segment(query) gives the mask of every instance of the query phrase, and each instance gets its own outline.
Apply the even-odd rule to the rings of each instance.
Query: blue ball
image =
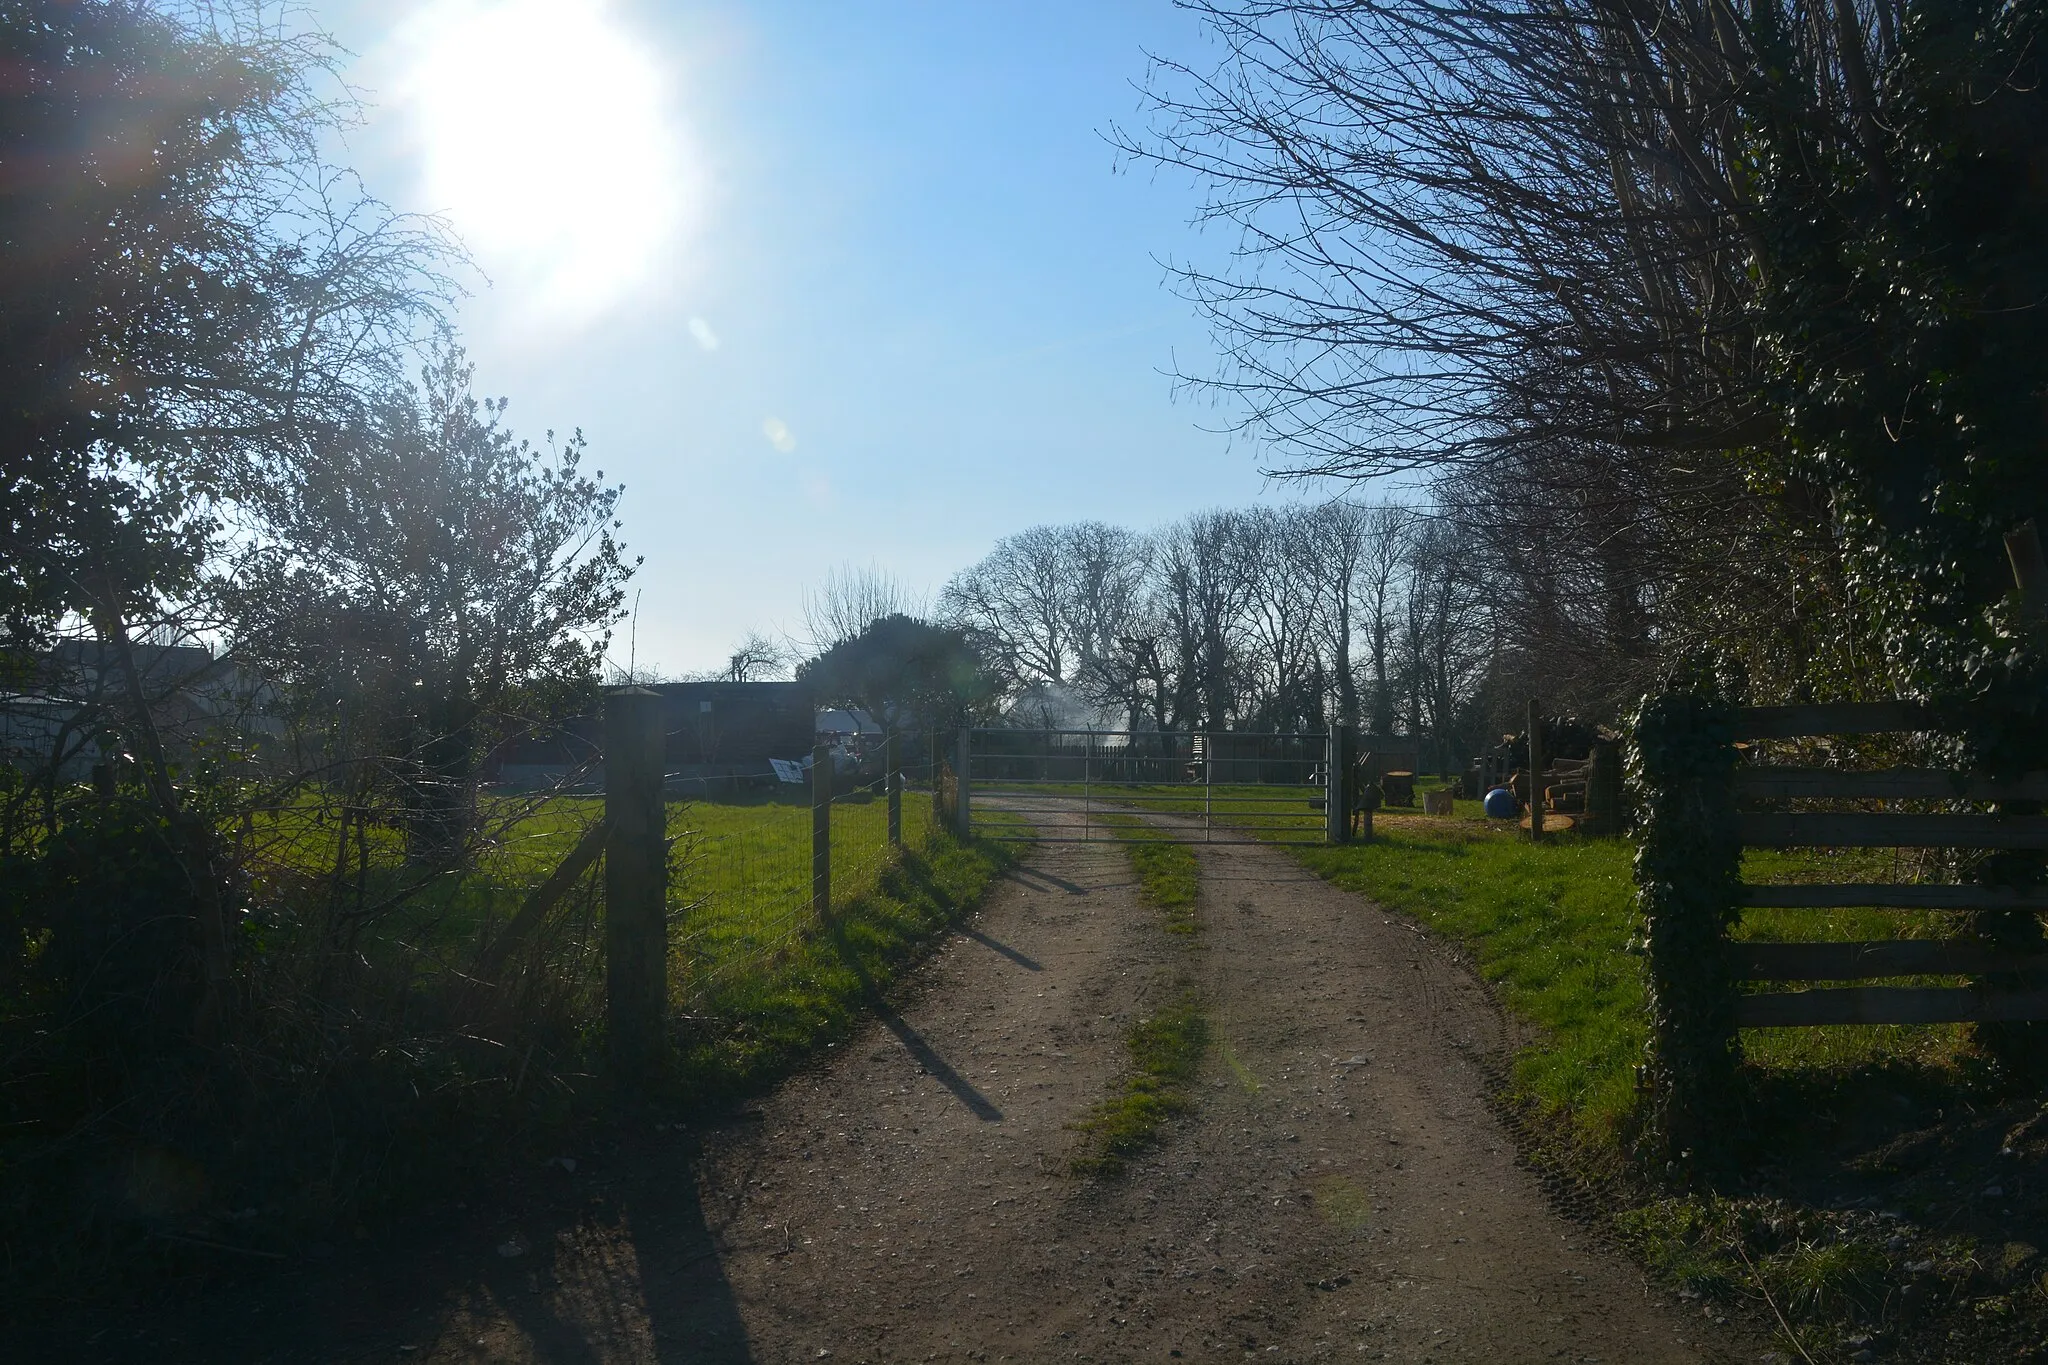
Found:
[[[1486,793],[1483,803],[1484,814],[1497,819],[1510,819],[1516,817],[1519,812],[1519,804],[1512,790],[1506,787],[1497,787]]]

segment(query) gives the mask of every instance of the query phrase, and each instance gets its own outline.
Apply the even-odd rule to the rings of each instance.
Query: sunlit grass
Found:
[[[1192,936],[1197,930],[1196,906],[1199,893],[1199,866],[1191,849],[1168,831],[1152,826],[1136,815],[1109,813],[1097,816],[1100,823],[1116,831],[1119,838],[1126,840],[1125,849],[1143,898],[1162,913],[1168,933]]]

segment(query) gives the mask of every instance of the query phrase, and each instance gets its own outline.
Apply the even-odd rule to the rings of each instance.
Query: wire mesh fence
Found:
[[[828,927],[826,917],[876,893],[907,850],[922,850],[940,827],[932,797],[934,775],[929,736],[899,734],[893,747],[877,735],[818,747],[793,782],[794,760],[773,781],[759,777],[697,778],[671,783],[668,809],[671,980],[676,998],[688,1012],[700,1012],[740,981],[763,971]]]

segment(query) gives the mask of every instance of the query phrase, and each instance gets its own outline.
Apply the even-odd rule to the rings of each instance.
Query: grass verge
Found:
[[[877,875],[872,889],[835,904],[831,923],[742,970],[703,976],[680,1024],[676,1053],[677,1079],[685,1095],[730,1094],[754,1088],[783,1074],[810,1052],[843,1039],[871,1012],[885,990],[930,949],[940,933],[971,910],[994,877],[1015,858],[1010,845],[976,841],[964,843],[935,829],[919,847],[910,848]]]
[[[1158,1142],[1160,1129],[1172,1117],[1192,1107],[1188,1091],[1197,1073],[1208,1042],[1208,1022],[1192,989],[1183,989],[1169,1004],[1134,1023],[1127,1038],[1132,1066],[1117,1094],[1099,1104],[1072,1126],[1085,1137],[1084,1148],[1069,1161],[1075,1175],[1100,1178],[1120,1175],[1131,1157]]]
[[[1168,933],[1191,937],[1198,929],[1196,910],[1199,888],[1199,865],[1193,852],[1184,842],[1132,815],[1097,812],[1095,819],[1131,840],[1125,847],[1143,898],[1162,913]]]
[[[1383,818],[1372,843],[1295,850],[1304,863],[1324,878],[1422,922],[1467,946],[1509,1009],[1541,1031],[1514,1061],[1514,1087],[1545,1110],[1567,1115],[1579,1138],[1610,1149],[1620,1144],[1636,1108],[1634,1071],[1646,1037],[1638,961],[1625,950],[1634,923],[1628,847],[1620,842],[1549,842],[1534,846],[1474,822],[1452,819],[1416,830],[1409,821]]]

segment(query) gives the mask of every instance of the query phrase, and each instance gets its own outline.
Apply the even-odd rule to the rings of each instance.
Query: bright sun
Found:
[[[648,275],[673,242],[688,199],[677,131],[671,125],[661,72],[644,47],[614,22],[601,0],[445,0],[424,12],[403,35],[412,57],[405,90],[421,137],[425,200],[448,219],[488,273],[546,313],[588,317],[617,301]]]

